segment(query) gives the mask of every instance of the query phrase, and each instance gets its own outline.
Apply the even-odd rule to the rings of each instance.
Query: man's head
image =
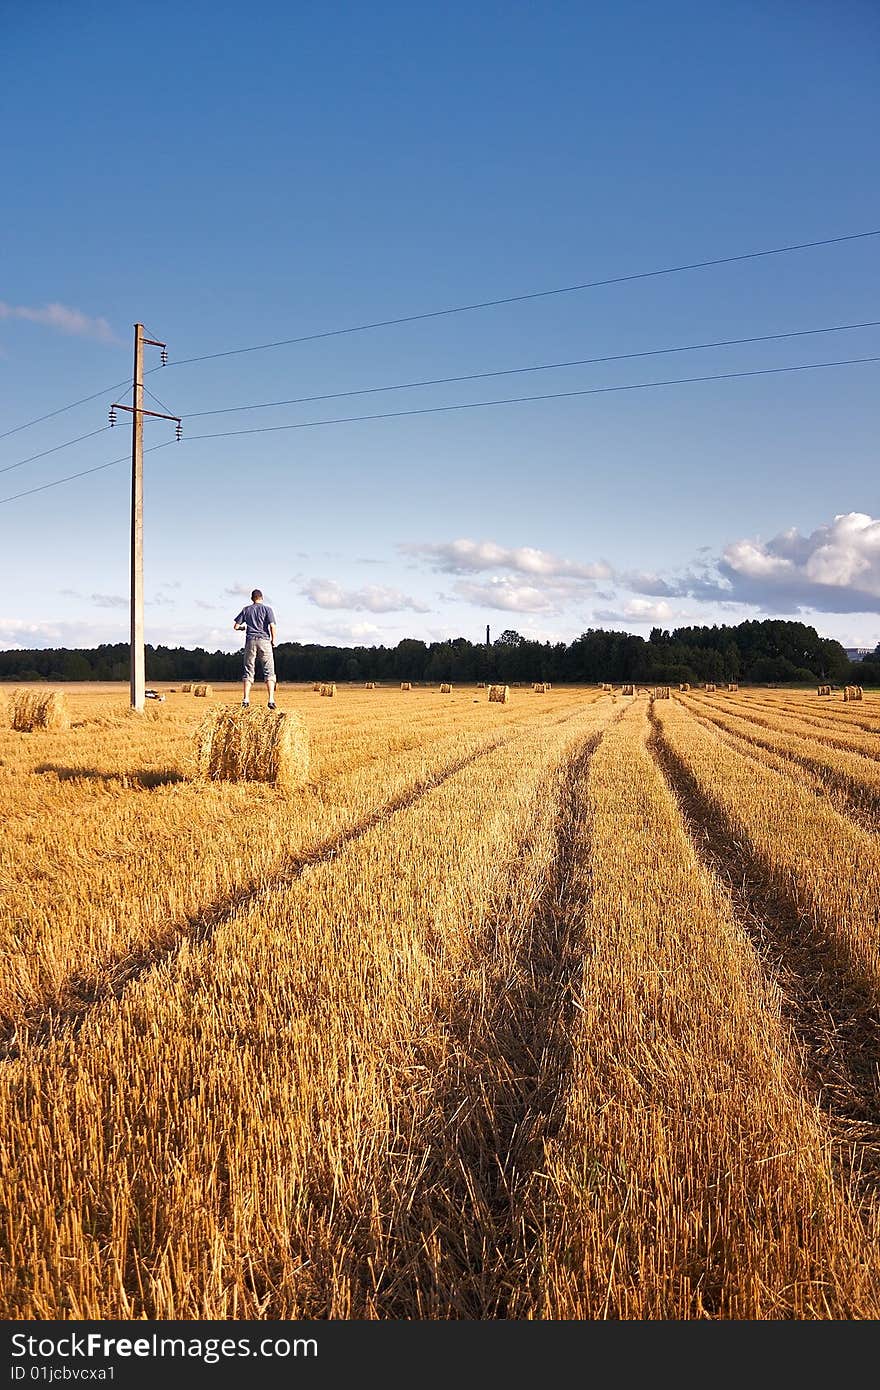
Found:
[[[252,602],[257,602],[262,600],[263,596],[262,591],[258,589],[254,589],[251,594],[251,598]]]

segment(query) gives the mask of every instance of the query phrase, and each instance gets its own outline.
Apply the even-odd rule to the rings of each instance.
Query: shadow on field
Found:
[[[37,774],[57,776],[59,781],[76,780],[86,780],[99,782],[107,786],[117,786],[147,789],[180,782],[186,779],[183,773],[173,769],[144,769],[121,772],[109,772],[87,767],[73,767],[47,762],[36,766],[34,770]]]
[[[395,1207],[393,1180],[389,1187],[389,1236],[387,1248],[359,1250],[355,1231],[350,1242],[352,1285],[360,1289],[365,1304],[354,1315],[387,1318],[516,1318],[538,1298],[533,1284],[540,1240],[529,1219],[526,1201],[534,1176],[540,1174],[547,1147],[564,1118],[570,1076],[577,1001],[583,975],[588,894],[588,833],[583,792],[591,758],[602,736],[601,731],[586,739],[569,758],[559,796],[553,863],[542,893],[525,921],[519,920],[515,897],[501,903],[474,944],[481,966],[478,979],[462,981],[451,1010],[437,1019],[437,1034],[412,1052],[414,1072],[432,1078],[430,1104],[418,1097],[414,1116],[403,1110],[398,1121],[403,1142],[391,1148],[420,1158],[420,1173],[404,1205]]]
[[[782,1009],[799,1043],[806,1078],[818,1104],[829,1117],[838,1147],[849,1146],[852,1155],[846,1164],[866,1192],[880,1193],[880,1026],[874,986],[840,940],[835,940],[799,901],[791,882],[781,873],[776,873],[745,840],[707,789],[703,788],[665,737],[651,709],[652,734],[648,744],[677,801],[699,859],[726,887],[740,922],[781,993]]]

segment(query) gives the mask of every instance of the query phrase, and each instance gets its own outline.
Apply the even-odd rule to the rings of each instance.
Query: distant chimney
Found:
[[[486,645],[489,646],[490,644],[490,628],[487,624],[486,631]]]

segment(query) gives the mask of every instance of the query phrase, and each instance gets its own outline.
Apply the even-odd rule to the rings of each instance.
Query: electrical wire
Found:
[[[241,347],[169,362],[168,366],[178,366],[362,332],[550,297],[725,265],[880,236],[880,228],[863,232],[682,264],[646,271],[594,280],[577,284],[475,302],[422,313],[403,316],[270,342]]]
[[[655,389],[673,386],[801,372],[880,362],[880,355],[858,358],[772,368],[765,368],[651,382],[630,383],[546,394],[428,407],[418,409],[295,423],[212,433],[185,437],[184,443],[264,433],[316,428],[339,424],[418,416],[514,404],[564,399],[612,393]],[[30,490],[0,500],[0,505],[40,492],[123,462],[130,454],[109,463],[58,479]],[[170,440],[143,450],[147,453],[163,448],[176,441]]]
[[[131,456],[130,452],[113,460],[27,490],[9,497],[0,499],[0,505],[51,489],[64,483],[96,473],[130,460]],[[170,440],[158,445],[151,446],[143,451],[147,454],[163,448],[176,441]]]
[[[114,393],[127,385],[130,390],[131,381],[124,381],[100,391],[15,427],[0,434],[0,439],[6,438],[25,429],[54,417],[87,402],[97,399],[101,396]]]
[[[406,382],[360,389],[186,413],[184,418],[191,420],[211,416],[346,398],[446,384],[452,384],[515,375],[550,371],[586,365],[592,365],[740,345],[744,345],[840,332],[880,326],[880,320],[820,328],[693,344],[512,368]]]
[[[879,228],[866,231],[715,258],[560,287],[460,305],[423,313],[403,316],[266,343],[247,346],[170,362],[169,366],[178,366],[340,336],[464,313],[597,288],[682,273],[876,237],[880,235]],[[121,389],[129,383],[123,381],[0,433],[0,440],[102,396]],[[150,369],[144,375],[163,370],[163,364]]]
[[[655,389],[663,387],[817,370],[827,368],[880,362],[880,355],[861,358],[714,374],[695,377],[671,379],[654,382],[631,383],[589,388],[560,392],[420,408],[416,409],[328,419],[188,436],[188,442],[262,433],[314,428],[330,425],[443,413],[514,404],[546,401],[613,393]]]
[[[109,429],[111,425],[106,425],[98,429],[79,437],[58,445],[12,464],[0,468],[0,474],[13,470],[83,441],[93,438]]]
[[[880,325],[879,320],[726,340],[722,340],[552,363],[406,382],[334,393],[329,393],[188,413],[184,418],[191,420],[212,416],[354,397],[445,384],[450,384],[620,361],[691,352],[737,345],[744,345],[863,329]],[[17,468],[101,433],[97,430],[0,469],[0,474]],[[163,411],[174,419],[179,418],[145,385],[144,390]]]

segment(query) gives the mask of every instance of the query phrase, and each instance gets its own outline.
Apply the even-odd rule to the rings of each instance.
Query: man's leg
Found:
[[[276,678],[274,666],[274,654],[270,639],[266,639],[262,644],[261,654],[268,697],[268,704],[274,707],[275,699]]]
[[[248,638],[244,650],[243,685],[243,695],[242,704],[247,706],[249,702],[250,691],[254,679],[255,667],[256,643]]]

